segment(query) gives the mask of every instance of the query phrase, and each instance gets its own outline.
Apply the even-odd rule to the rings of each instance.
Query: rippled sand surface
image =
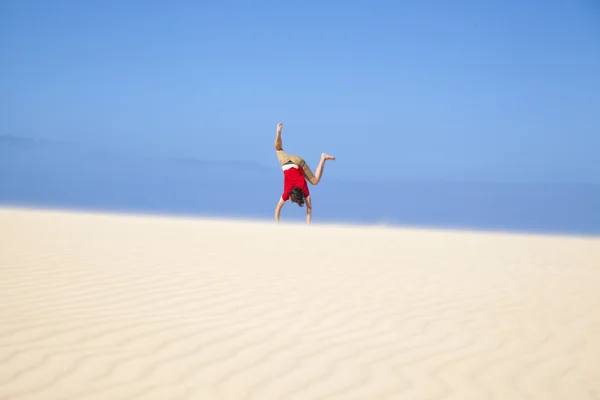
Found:
[[[0,209],[0,399],[299,399],[600,399],[600,238],[586,238],[378,228],[275,225],[267,223],[12,209]]]

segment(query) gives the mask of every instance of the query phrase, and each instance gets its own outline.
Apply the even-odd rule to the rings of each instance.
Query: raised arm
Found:
[[[279,224],[280,219],[280,215],[282,207],[284,206],[285,202],[282,198],[280,198],[275,210],[275,219],[277,224]]]
[[[307,225],[310,225],[311,224],[312,214],[312,206],[311,197],[309,196],[307,197],[306,198],[306,219]]]

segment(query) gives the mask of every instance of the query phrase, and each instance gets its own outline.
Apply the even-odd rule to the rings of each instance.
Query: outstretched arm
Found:
[[[275,219],[277,224],[279,224],[280,219],[280,215],[282,207],[284,206],[285,202],[282,198],[280,198],[275,210]]]
[[[311,224],[312,214],[312,206],[311,197],[309,196],[307,197],[306,198],[306,219],[307,225],[310,225]]]

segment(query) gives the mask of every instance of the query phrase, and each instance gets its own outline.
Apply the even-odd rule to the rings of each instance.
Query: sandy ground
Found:
[[[0,209],[0,399],[302,399],[600,399],[600,239],[401,229],[275,225],[267,223]]]

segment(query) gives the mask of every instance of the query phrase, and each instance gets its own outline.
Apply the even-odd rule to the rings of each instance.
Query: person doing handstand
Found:
[[[283,149],[281,136],[283,124],[279,123],[277,126],[276,140],[274,145],[279,162],[284,174],[284,189],[275,210],[275,217],[276,223],[279,223],[281,210],[287,200],[302,207],[306,204],[306,219],[307,225],[311,225],[312,213],[312,206],[310,192],[308,188],[307,181],[316,186],[321,180],[325,163],[329,160],[335,160],[335,157],[322,152],[320,161],[314,174],[303,158],[299,156],[286,153]]]

